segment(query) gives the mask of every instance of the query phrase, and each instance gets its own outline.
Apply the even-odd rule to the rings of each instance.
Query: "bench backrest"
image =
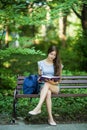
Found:
[[[61,84],[60,82],[61,88],[87,88],[87,76],[63,76],[62,79]]]
[[[60,87],[61,89],[66,88],[87,88],[87,76],[62,76],[62,79],[60,83]],[[23,83],[25,77],[23,76],[18,76],[17,83],[17,88],[15,88],[19,90],[22,89]]]

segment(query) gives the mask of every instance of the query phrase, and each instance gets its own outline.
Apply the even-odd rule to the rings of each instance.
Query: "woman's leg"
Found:
[[[52,93],[57,94],[59,93],[59,86],[57,85],[51,85],[50,83],[49,89]]]
[[[40,94],[40,99],[38,104],[34,109],[34,110],[29,112],[29,114],[36,115],[40,113],[41,113],[41,108],[44,101],[47,95],[48,91],[49,90],[54,93],[57,94],[58,94],[58,87],[54,85],[49,84],[51,83],[46,82],[43,87]]]
[[[51,91],[49,89],[46,97],[46,103],[48,114],[48,120],[51,125],[56,125],[56,124],[53,118],[52,113],[52,106],[51,95]]]
[[[29,112],[30,114],[35,115],[41,112],[41,108],[44,101],[46,97],[47,93],[49,89],[49,83],[46,82],[41,90],[39,103],[38,104],[34,109],[34,110]]]

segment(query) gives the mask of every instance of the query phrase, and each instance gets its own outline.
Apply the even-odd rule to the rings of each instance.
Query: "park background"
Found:
[[[58,46],[60,53],[61,59],[64,66],[63,70],[62,75],[87,75],[87,1],[85,0],[40,0],[1,0],[0,3],[0,123],[9,123],[12,117],[12,112],[13,94],[16,84],[17,76],[20,75],[28,76],[30,74],[37,74],[37,61],[45,58],[48,46],[52,44]],[[87,97],[82,98],[68,98],[64,99],[64,98],[53,99],[53,114],[57,121],[61,122],[78,121],[86,121],[87,117]],[[44,103],[43,107],[43,112],[40,116],[30,120],[27,116],[28,111],[32,109],[37,103],[39,99],[33,99],[29,107],[30,100],[21,99],[18,105],[18,116],[23,118],[26,122],[31,123],[39,122],[42,123],[46,122],[47,116],[46,108]],[[76,91],[82,92],[82,90],[76,89],[78,90],[71,90],[76,93]],[[84,93],[87,93],[87,90],[84,89]],[[64,92],[71,91],[68,90]]]

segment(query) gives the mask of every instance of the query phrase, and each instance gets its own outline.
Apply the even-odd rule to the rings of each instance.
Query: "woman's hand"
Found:
[[[56,85],[60,82],[56,81],[58,82],[54,82],[54,80],[48,80],[47,82],[51,83],[50,84]]]

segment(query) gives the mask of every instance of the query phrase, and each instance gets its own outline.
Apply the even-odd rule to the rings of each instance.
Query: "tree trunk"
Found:
[[[59,19],[59,36],[62,42],[62,46],[65,47],[66,45],[66,26],[67,20],[67,16],[65,16]]]
[[[65,48],[66,44],[66,33],[67,21],[67,16],[64,16],[63,19],[63,36],[64,36],[63,41],[63,45]]]
[[[84,35],[87,36],[87,4],[84,4],[82,10],[82,18],[81,19],[83,31]]]

